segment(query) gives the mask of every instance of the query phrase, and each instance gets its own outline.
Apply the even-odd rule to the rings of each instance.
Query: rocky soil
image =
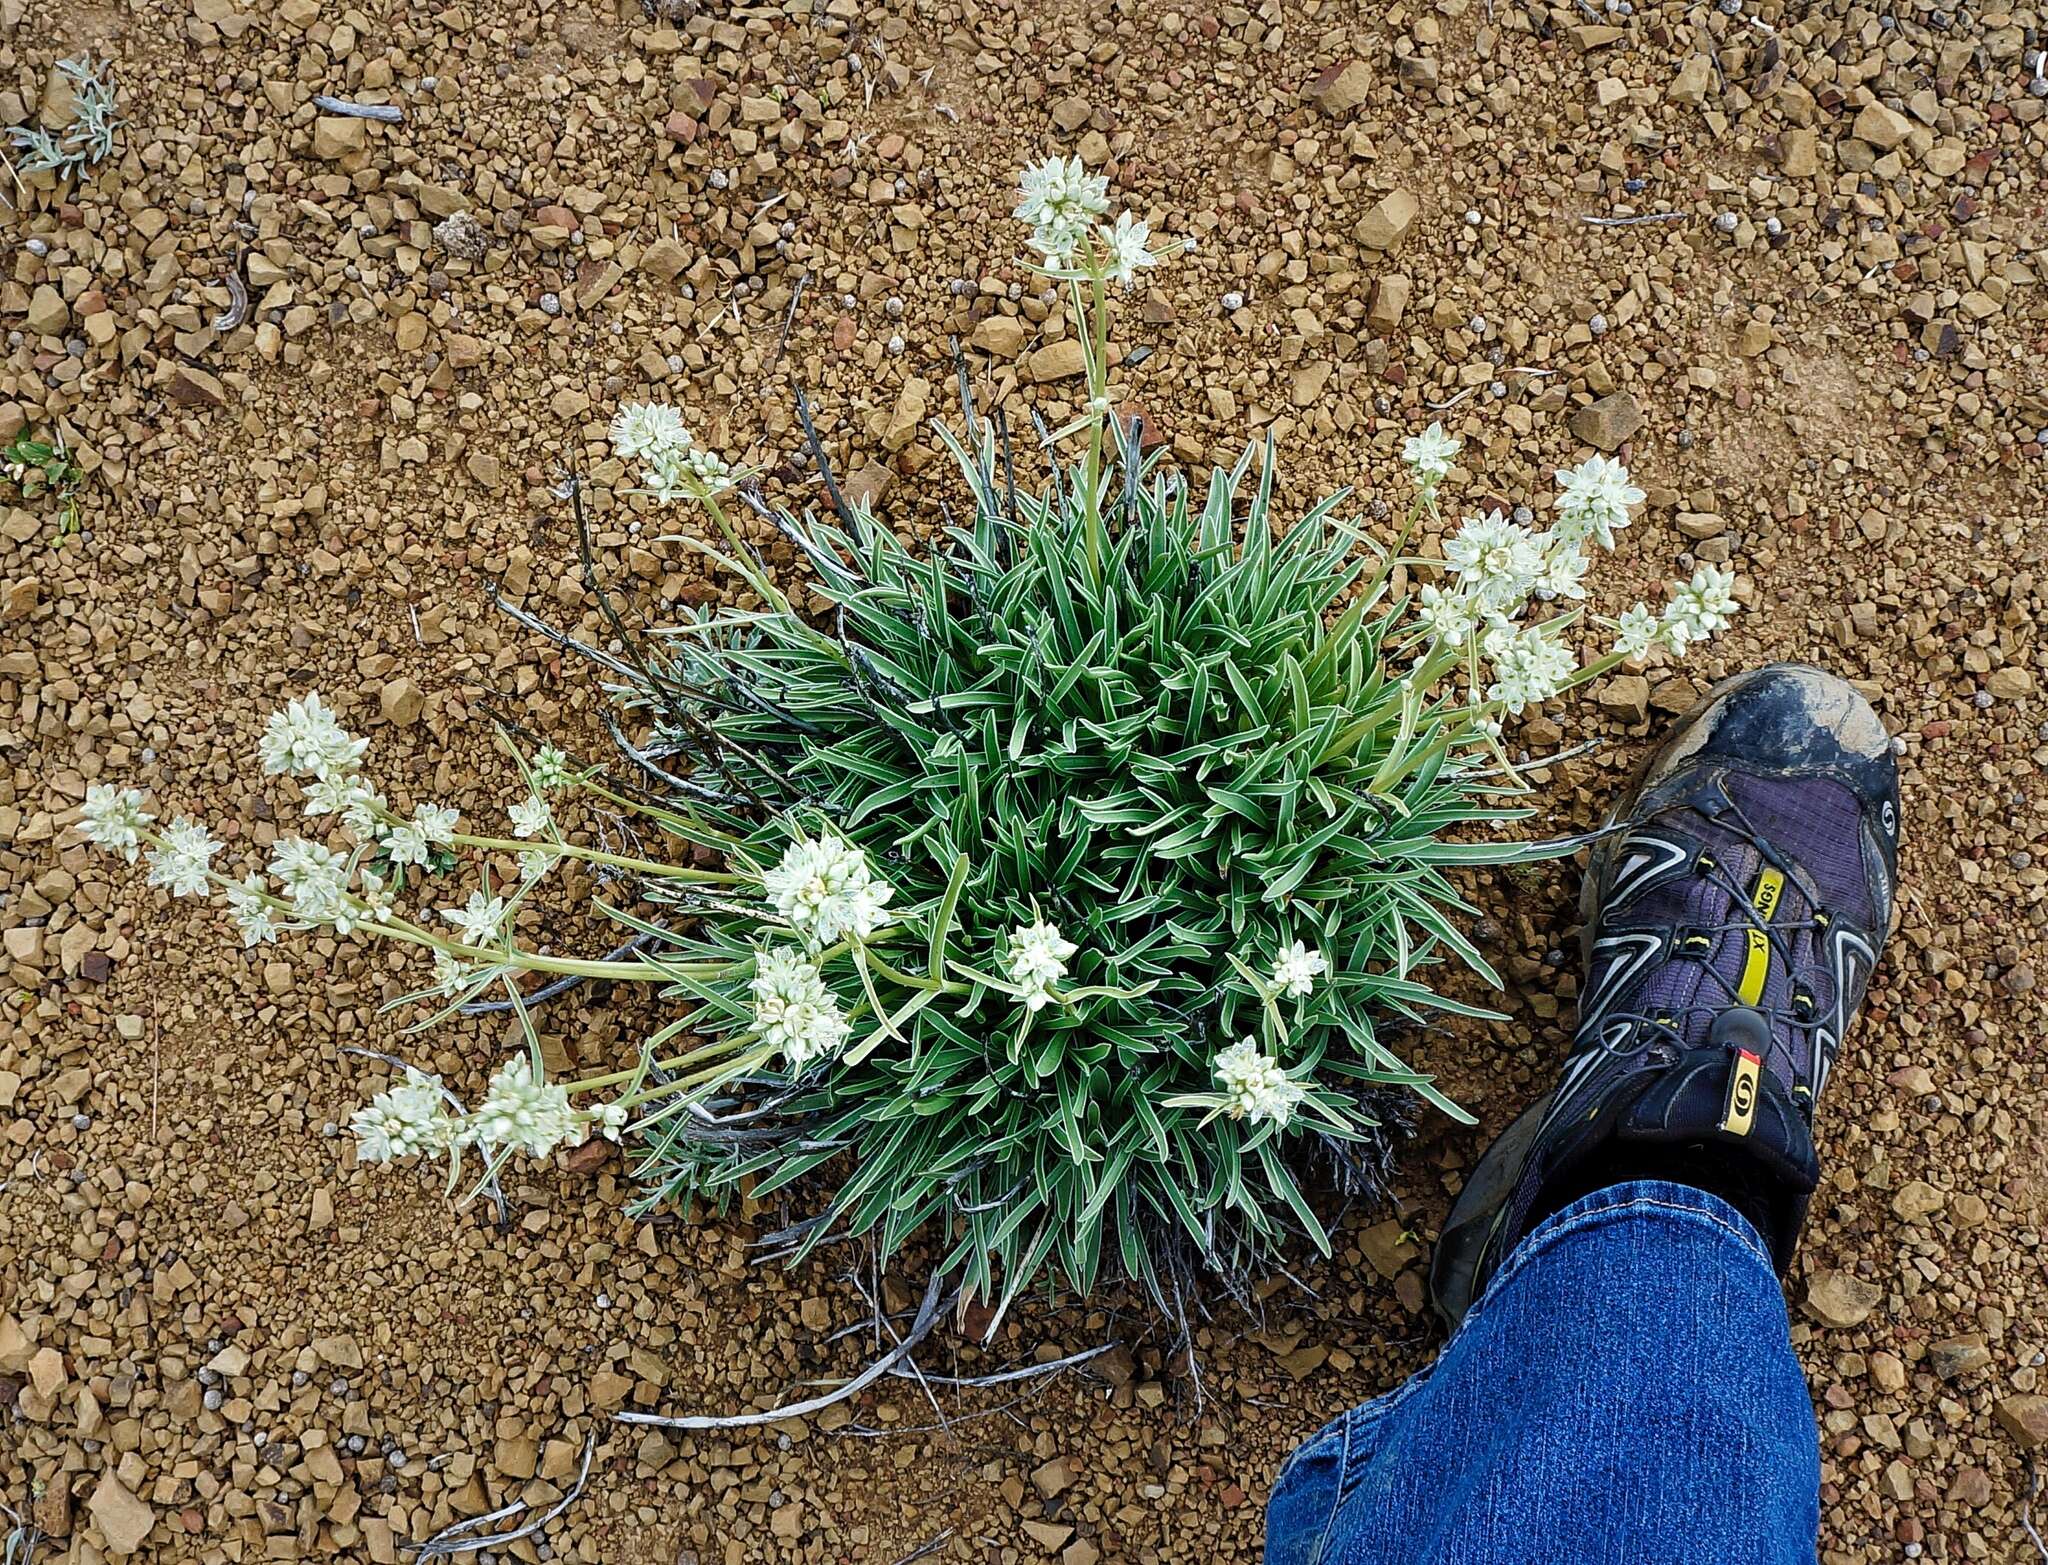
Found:
[[[1351,1213],[1338,1256],[1272,1288],[1263,1319],[1218,1307],[1181,1359],[1126,1301],[1033,1307],[984,1348],[944,1331],[920,1357],[930,1372],[980,1374],[1117,1340],[1119,1349],[1048,1384],[973,1391],[892,1379],[815,1420],[705,1435],[632,1429],[614,1411],[769,1408],[871,1357],[869,1277],[840,1257],[785,1275],[749,1252],[782,1210],[630,1220],[621,1164],[580,1152],[508,1180],[509,1223],[447,1201],[434,1174],[356,1170],[342,1125],[388,1071],[351,1048],[405,1052],[473,1091],[504,1042],[481,1020],[413,1037],[379,1003],[411,986],[390,951],[327,938],[246,959],[215,911],[170,902],[69,830],[89,782],[134,783],[256,849],[281,829],[252,741],[270,706],[317,687],[363,732],[396,803],[429,797],[494,815],[514,778],[489,737],[494,714],[598,747],[596,682],[491,606],[485,589],[602,642],[554,478],[572,465],[590,476],[602,573],[634,611],[657,619],[726,593],[617,482],[601,432],[620,400],[663,396],[795,505],[817,498],[793,413],[802,388],[847,484],[906,530],[935,520],[957,345],[980,402],[1061,421],[1079,385],[1072,325],[1015,260],[1011,171],[1048,147],[1078,153],[1159,230],[1197,243],[1123,310],[1121,386],[1152,440],[1198,467],[1270,434],[1291,501],[1350,484],[1368,522],[1401,494],[1393,449],[1434,416],[1465,437],[1464,503],[1541,502],[1551,469],[1597,447],[1627,459],[1651,498],[1596,588],[1609,611],[1700,559],[1734,564],[1750,611],[1701,657],[1621,675],[1510,735],[1538,765],[1543,830],[1587,821],[1652,734],[1718,673],[1774,656],[1818,660],[1860,681],[1902,745],[1908,840],[1901,929],[1822,1117],[1831,1181],[1788,1289],[1824,1436],[1824,1560],[2048,1558],[2026,1508],[2048,1422],[2042,1010],[2043,502],[2048,495],[2048,11],[1843,3],[1239,5],[812,0],[743,7],[268,0],[0,0],[0,123],[64,122],[59,56],[112,58],[128,123],[115,155],[77,183],[24,176],[5,219],[0,435],[61,436],[84,473],[76,530],[47,496],[9,507],[0,533],[0,1495],[45,1560],[413,1559],[403,1544],[517,1500],[543,1511],[588,1482],[546,1529],[478,1558],[741,1565],[755,1561],[1255,1561],[1265,1487],[1285,1450],[1344,1404],[1392,1385],[1433,1351],[1419,1283],[1430,1237],[1483,1135],[1424,1120],[1394,1210]],[[1494,1130],[1548,1078],[1573,1017],[1573,870],[1472,882],[1514,1021],[1433,1035],[1419,1053]],[[564,1061],[627,1058],[644,1010],[581,991],[543,1016]],[[393,124],[336,113],[315,95],[399,110]]]

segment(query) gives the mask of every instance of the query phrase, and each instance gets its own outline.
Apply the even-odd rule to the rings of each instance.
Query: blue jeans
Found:
[[[1515,1249],[1436,1361],[1401,1387],[1338,1418],[1292,1454],[1276,1481],[1268,1507],[1265,1565],[1700,1565],[1701,1561],[1813,1565],[1817,1551],[1819,1462],[1814,1408],[1789,1339],[1784,1299],[1765,1247],[1748,1221],[1716,1196],[1684,1185],[1642,1181],[1601,1189],[1547,1218]]]

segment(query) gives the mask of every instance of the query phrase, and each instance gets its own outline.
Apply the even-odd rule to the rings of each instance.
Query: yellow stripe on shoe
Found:
[[[1763,995],[1770,969],[1771,947],[1766,927],[1772,921],[1781,903],[1784,880],[1782,872],[1768,864],[1760,870],[1750,896],[1750,903],[1762,924],[1747,931],[1747,952],[1737,988],[1738,998],[1745,1005],[1756,1005]]]

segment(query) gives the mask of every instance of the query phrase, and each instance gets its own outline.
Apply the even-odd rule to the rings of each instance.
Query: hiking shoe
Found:
[[[1899,822],[1896,765],[1882,721],[1848,683],[1817,669],[1786,663],[1727,679],[1677,727],[1612,813],[1589,862],[1580,906],[1585,974],[1575,1038],[1558,1084],[1510,1126],[1479,1161],[1448,1218],[1432,1262],[1432,1298],[1454,1328],[1518,1240],[1547,1212],[1545,1193],[1567,1188],[1596,1152],[1704,1157],[1740,1168],[1780,1272],[1788,1266],[1818,1173],[1810,1130],[1812,1114],[1878,958],[1891,918]]]

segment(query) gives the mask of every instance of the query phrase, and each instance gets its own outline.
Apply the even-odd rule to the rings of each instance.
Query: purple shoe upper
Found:
[[[1440,1241],[1435,1284],[1440,1307],[1457,1319],[1516,1240],[1543,1192],[1596,1151],[1616,1141],[1720,1146],[1751,1153],[1783,1193],[1769,1244],[1786,1265],[1818,1176],[1809,1123],[1874,969],[1891,915],[1899,818],[1895,761],[1883,724],[1849,685],[1816,669],[1777,664],[1727,681],[1678,727],[1616,810],[1588,868],[1582,907],[1586,971],[1574,1043],[1555,1091],[1507,1131],[1474,1172]]]

